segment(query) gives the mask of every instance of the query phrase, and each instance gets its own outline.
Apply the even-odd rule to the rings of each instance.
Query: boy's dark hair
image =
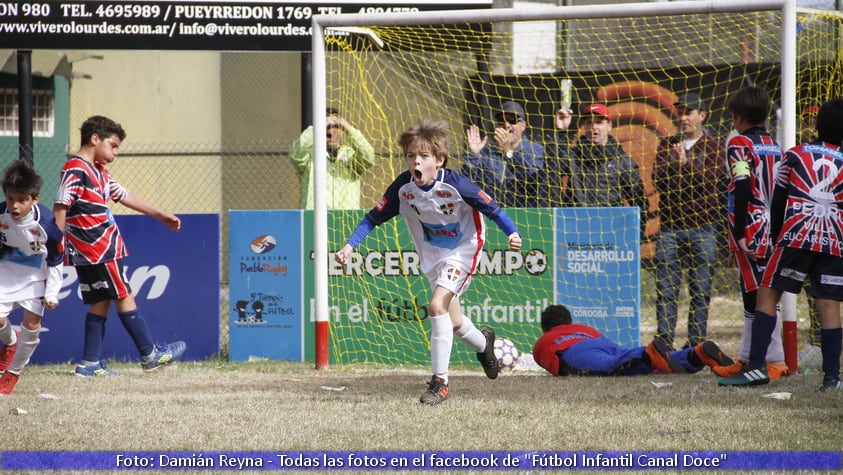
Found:
[[[818,134],[818,139],[839,146],[843,146],[843,99],[832,99],[821,106],[816,119],[816,126]]]
[[[747,86],[742,89],[730,97],[727,104],[727,108],[731,112],[733,116],[740,116],[748,123],[759,126],[765,123],[769,115],[771,107],[771,101],[769,95],[764,89],[754,86]]]
[[[340,112],[338,108],[334,107],[327,107],[326,110],[326,116],[332,116],[341,117]]]
[[[407,152],[408,148],[414,145],[421,144],[428,148],[433,155],[445,157],[442,168],[446,168],[448,161],[448,144],[450,132],[446,121],[442,120],[435,120],[423,119],[406,129],[400,136],[398,142],[403,152]]]
[[[81,145],[85,145],[90,144],[92,136],[96,134],[104,139],[114,135],[118,136],[122,142],[127,135],[121,125],[106,117],[102,116],[91,116],[81,125]]]
[[[40,191],[43,181],[42,179],[27,161],[21,159],[13,162],[5,169],[2,184],[4,193],[11,191],[28,194],[31,198],[36,198],[40,195]]]
[[[553,328],[560,325],[568,325],[572,323],[572,318],[569,310],[563,305],[550,305],[543,310],[541,316],[541,327],[543,332],[547,332]]]

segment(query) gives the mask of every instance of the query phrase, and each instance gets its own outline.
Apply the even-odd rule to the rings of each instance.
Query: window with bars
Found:
[[[51,90],[33,90],[32,105],[32,122],[33,137],[52,137],[54,133],[54,96]],[[18,95],[17,89],[11,88],[0,88],[0,136],[18,136],[19,132]]]

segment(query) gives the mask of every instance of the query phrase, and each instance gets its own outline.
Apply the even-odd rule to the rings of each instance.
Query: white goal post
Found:
[[[781,145],[786,149],[795,144],[796,129],[795,125],[797,88],[796,60],[797,50],[797,9],[795,0],[704,0],[606,5],[554,6],[519,9],[460,10],[405,13],[317,15],[312,19],[312,63],[313,121],[314,129],[324,133],[315,133],[314,157],[323,157],[327,155],[326,135],[324,131],[326,127],[326,45],[324,35],[328,29],[373,26],[425,25],[436,24],[479,23],[510,21],[568,20],[579,19],[651,17],[691,14],[776,11],[781,13],[781,96],[779,100],[783,119],[781,125]],[[314,182],[314,264],[317,269],[326,269],[330,257],[328,246],[328,219],[326,193],[327,164],[325,160],[313,160]],[[328,333],[329,311],[328,273],[316,270],[314,274],[314,311],[316,343],[315,350],[316,368],[325,368],[328,364]]]

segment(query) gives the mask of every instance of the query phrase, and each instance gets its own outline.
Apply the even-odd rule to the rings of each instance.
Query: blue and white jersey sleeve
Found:
[[[467,204],[476,209],[494,221],[506,236],[518,231],[516,226],[494,199],[474,182],[464,176],[457,173],[452,173],[452,179],[454,180],[455,186],[460,192]]]
[[[399,214],[399,204],[398,191],[402,185],[410,180],[410,172],[405,172],[400,175],[388,188],[375,207],[371,209],[358,225],[350,237],[347,242],[351,247],[356,249],[359,245],[375,227],[380,225]]]
[[[399,175],[387,189],[375,207],[366,215],[373,221],[375,225],[380,225],[398,215],[400,211],[399,194],[399,190],[404,186],[412,181],[410,171],[406,171]]]
[[[468,178],[460,174],[450,170],[446,170],[444,181],[454,187],[459,193],[467,204],[492,219],[502,210],[495,200],[474,182]]]

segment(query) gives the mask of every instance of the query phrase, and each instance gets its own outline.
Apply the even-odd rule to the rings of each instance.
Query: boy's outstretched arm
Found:
[[[510,250],[517,251],[521,249],[522,245],[522,240],[517,228],[511,218],[502,210],[493,218],[493,219],[496,224],[507,236],[508,245]]]
[[[179,218],[173,214],[160,209],[143,199],[142,197],[129,191],[124,198],[119,202],[129,208],[155,218],[162,222],[164,225],[173,231],[179,231],[181,226],[181,222]]]
[[[346,263],[349,257],[353,251],[374,228],[377,225],[371,217],[367,215],[360,222],[342,249],[336,252],[334,257],[337,262],[342,264]]]

